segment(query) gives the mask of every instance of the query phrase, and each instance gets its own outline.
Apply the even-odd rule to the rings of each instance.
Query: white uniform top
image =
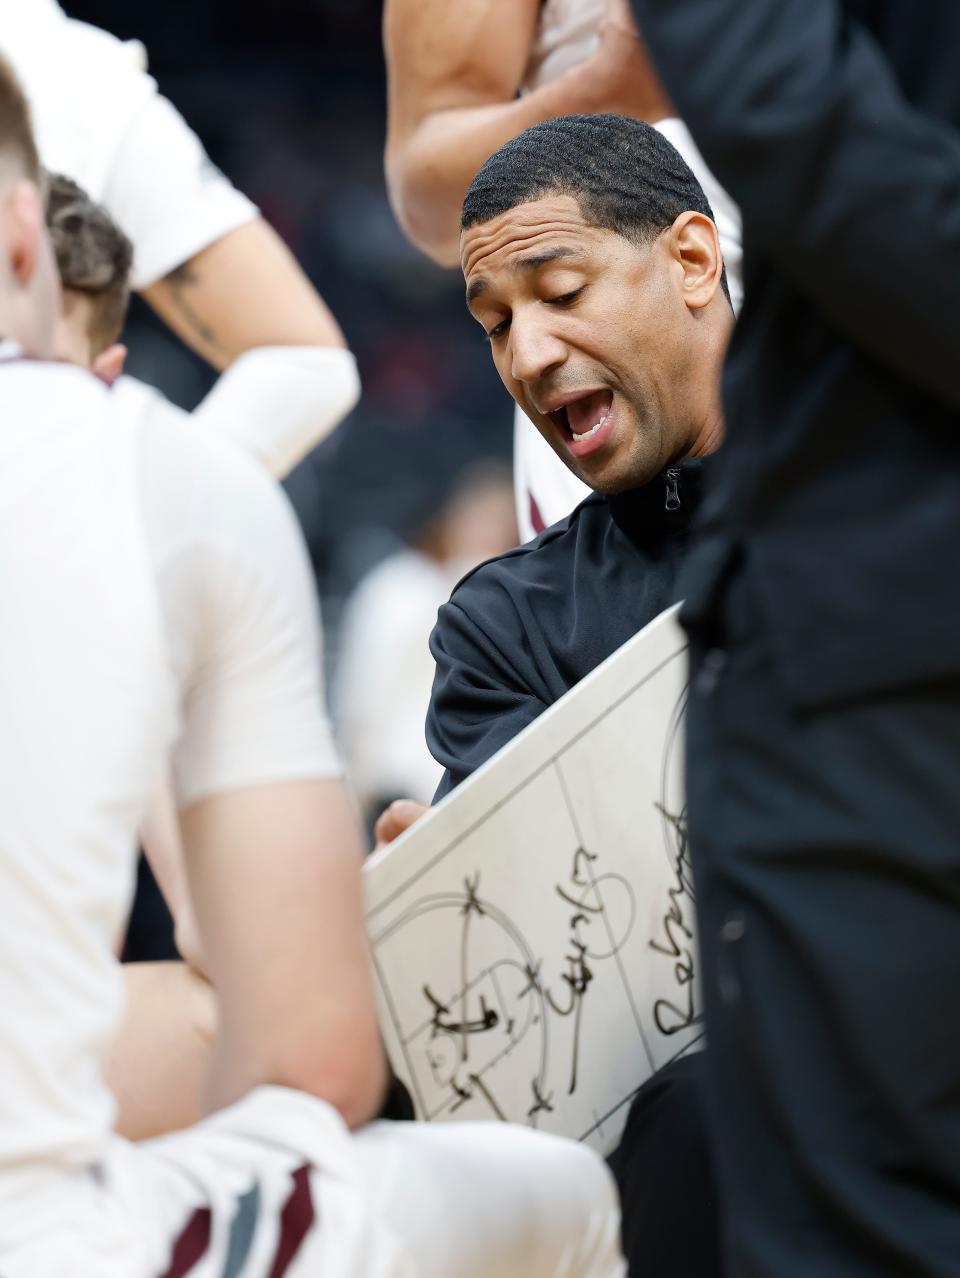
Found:
[[[322,700],[316,606],[309,569],[293,515],[274,482],[244,454],[192,431],[158,401],[150,417],[131,422],[121,405],[93,376],[69,366],[19,360],[16,346],[0,345],[0,588],[4,617],[0,635],[0,766],[5,788],[0,813],[0,897],[5,912],[0,951],[0,1234],[25,1194],[103,1155],[115,1110],[100,1069],[121,1012],[120,974],[111,947],[130,904],[138,827],[158,777],[171,759],[179,804],[256,782],[338,774],[339,766]]]
[[[566,71],[586,60],[594,51],[598,43],[598,30],[606,5],[606,0],[544,0],[534,43],[524,75],[524,87],[529,90],[553,81]]]
[[[519,406],[515,410],[514,459],[514,482],[518,522],[522,542],[567,515],[592,491],[567,468]],[[544,0],[537,34],[524,76],[524,89],[531,90],[551,81],[588,58],[595,50],[599,38],[598,29],[607,6],[605,0]],[[654,126],[677,149],[701,184],[715,215],[734,310],[738,312],[742,299],[742,227],[739,209],[708,167],[685,124],[675,117],[657,122]]]
[[[41,159],[46,167],[74,178],[93,199],[104,205],[134,245],[133,286],[142,290],[207,246],[257,216],[257,208],[211,164],[199,140],[172,105],[158,93],[156,82],[145,70],[145,51],[139,42],[124,42],[101,30],[67,17],[54,0],[0,0],[0,48],[12,63],[30,100]]]

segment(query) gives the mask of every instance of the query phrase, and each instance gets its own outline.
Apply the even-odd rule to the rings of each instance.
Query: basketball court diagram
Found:
[[[699,1045],[703,1032],[696,974],[693,889],[688,862],[682,768],[682,723],[686,692],[685,639],[671,611],[615,654],[368,867],[368,911],[383,1029],[393,1067],[409,1087],[420,1118],[510,1120],[586,1140],[604,1150],[616,1144],[632,1094],[657,1068]]]

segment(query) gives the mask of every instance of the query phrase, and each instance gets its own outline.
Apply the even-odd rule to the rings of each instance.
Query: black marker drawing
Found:
[[[685,806],[676,811],[669,810],[669,796],[674,789],[673,770],[679,766],[683,719],[686,706],[686,691],[675,711],[665,743],[661,775],[661,798],[653,804],[661,816],[672,879],[667,891],[667,904],[657,936],[650,940],[650,948],[673,961],[675,992],[657,998],[653,1007],[654,1024],[663,1035],[671,1036],[688,1029],[700,1020],[696,976],[694,920],[695,901]]]
[[[553,1099],[552,1094],[546,1097],[542,1095],[538,1082],[535,1078],[531,1084],[531,1088],[533,1096],[533,1103],[527,1111],[527,1119],[531,1126],[537,1127],[537,1116],[541,1113],[549,1113],[554,1112]]]
[[[425,1028],[430,1032],[427,1060],[434,1083],[446,1092],[445,1104],[454,1112],[478,1098],[499,1118],[505,1117],[487,1077],[501,1059],[533,1036],[536,1070],[532,1082],[534,1101],[526,1120],[534,1122],[539,1114],[552,1112],[551,1092],[546,1088],[550,1043],[560,1052],[559,1023],[570,1021],[569,1044],[561,1056],[567,1094],[573,1094],[578,1086],[585,1004],[595,978],[595,965],[618,954],[633,929],[637,909],[630,884],[623,876],[597,874],[599,855],[580,846],[574,851],[567,876],[551,886],[549,894],[568,908],[565,943],[557,954],[535,957],[505,911],[481,894],[481,872],[465,876],[459,893],[422,902],[400,924],[442,911],[456,917],[457,978],[451,989],[448,974],[423,983],[424,1018],[407,1038],[417,1041]],[[475,948],[487,952],[491,929],[508,936],[522,961],[509,957],[485,965],[474,960]],[[607,894],[618,898],[618,919],[607,919]],[[479,1053],[480,1039],[488,1050]]]
[[[702,1035],[696,977],[694,907],[680,763],[683,708],[683,641],[677,630],[653,662],[638,661],[604,697],[595,699],[596,717],[572,716],[570,733],[545,737],[543,754],[519,753],[520,768],[503,763],[497,783],[481,784],[457,821],[452,815],[460,795],[452,796],[432,838],[421,838],[412,869],[404,867],[401,847],[369,915],[385,1031],[394,1065],[411,1089],[419,1117],[511,1120],[579,1136],[609,1149],[634,1091],[659,1066],[690,1049]],[[632,744],[636,723],[649,729],[638,767]]]

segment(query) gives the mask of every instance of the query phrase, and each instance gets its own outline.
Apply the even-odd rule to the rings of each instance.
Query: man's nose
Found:
[[[511,360],[511,371],[514,379],[525,384],[536,382],[551,370],[564,362],[567,356],[566,344],[550,331],[549,327],[532,316],[514,314],[510,334]]]

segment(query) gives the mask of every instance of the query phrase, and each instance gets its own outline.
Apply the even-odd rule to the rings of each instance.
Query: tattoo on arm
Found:
[[[216,349],[222,349],[214,329],[196,310],[190,298],[189,290],[199,282],[199,274],[189,261],[170,271],[163,281],[168,285],[170,299],[175,309],[186,324],[200,341]]]

